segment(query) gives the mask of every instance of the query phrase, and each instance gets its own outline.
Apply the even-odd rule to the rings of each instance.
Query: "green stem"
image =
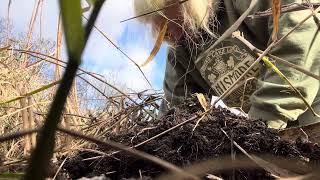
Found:
[[[46,176],[46,170],[50,167],[48,163],[52,157],[55,143],[55,133],[57,129],[64,106],[65,103],[70,90],[78,68],[80,63],[76,63],[81,61],[79,60],[74,61],[70,60],[67,66],[63,77],[54,99],[48,115],[45,121],[44,125],[39,134],[37,144],[34,151],[32,152],[29,166],[28,166],[24,180],[44,180]]]

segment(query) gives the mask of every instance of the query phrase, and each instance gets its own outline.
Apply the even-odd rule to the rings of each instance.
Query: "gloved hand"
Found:
[[[287,122],[282,120],[268,120],[266,123],[268,128],[278,129],[282,129],[286,128],[287,124]]]
[[[215,104],[215,108],[219,108],[218,107],[222,108],[227,109],[232,113],[236,115],[241,116],[248,118],[248,115],[239,109],[233,108],[229,108],[231,107],[226,106],[222,100],[220,100]],[[212,107],[213,103],[220,97],[214,96],[213,95],[211,101],[211,105]]]

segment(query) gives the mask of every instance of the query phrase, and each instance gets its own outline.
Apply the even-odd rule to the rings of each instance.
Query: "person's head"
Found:
[[[191,36],[196,36],[199,31],[203,30],[211,34],[211,32],[208,27],[209,23],[209,17],[212,16],[214,3],[217,0],[189,0],[183,3],[179,3],[179,0],[134,0],[134,4],[135,14],[138,15],[164,8],[164,10],[154,13],[140,17],[139,18],[140,21],[151,25],[153,34],[157,35],[160,30],[166,21],[168,21],[168,26],[167,35],[165,40],[172,43],[178,40],[186,33]]]

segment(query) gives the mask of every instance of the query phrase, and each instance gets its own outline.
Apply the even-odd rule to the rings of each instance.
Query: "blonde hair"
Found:
[[[212,35],[213,34],[209,28],[209,18],[213,13],[213,8],[215,0],[188,0],[188,1],[180,5],[180,11],[183,18],[183,24],[181,24],[184,30],[193,35],[196,35],[201,29],[207,32]],[[174,3],[179,3],[179,0],[134,0],[134,6],[135,14],[138,15],[164,8]],[[147,15],[139,18],[140,21],[147,24],[151,24],[153,33],[156,34],[159,32],[159,29],[152,24],[155,20],[157,16],[161,16],[166,18],[164,14],[160,11],[157,12],[150,15]]]

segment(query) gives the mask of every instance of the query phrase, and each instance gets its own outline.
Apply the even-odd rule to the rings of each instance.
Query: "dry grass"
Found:
[[[61,126],[74,130],[83,132],[86,134],[98,137],[104,136],[107,132],[112,131],[119,133],[123,131],[129,131],[137,126],[137,119],[141,122],[152,119],[151,115],[155,113],[158,109],[157,103],[160,97],[161,93],[155,93],[146,91],[139,93],[120,93],[112,88],[106,83],[115,84],[123,91],[129,90],[122,84],[121,84],[112,76],[107,80],[104,76],[95,74],[104,81],[98,80],[82,73],[75,81],[77,86],[73,93],[70,94],[68,100],[62,120]],[[17,98],[42,87],[59,79],[59,73],[62,63],[58,61],[53,64],[54,60],[41,55],[37,56],[31,56],[17,50],[23,50],[25,46],[24,38],[16,39],[10,35],[10,48],[3,49],[0,53],[0,98],[2,102]],[[29,96],[0,106],[0,134],[6,134],[21,131],[27,129],[36,128],[41,126],[51,104],[56,90],[56,85]],[[4,142],[0,144],[0,153],[5,164],[21,164],[28,156],[31,150],[21,151],[29,144],[25,141],[31,141],[29,137],[27,137]],[[69,155],[80,148],[85,149],[95,147],[86,141],[68,138],[64,135],[58,134],[56,145],[56,156]],[[29,47],[29,51],[38,52],[52,57],[52,52],[56,52],[60,46],[54,46],[52,42],[41,40],[31,41]],[[7,40],[5,34],[0,34],[2,38],[0,47],[5,47]],[[28,120],[33,122],[29,126],[25,126],[23,115],[27,116]],[[31,142],[32,147],[35,143]],[[148,110],[149,114],[144,111]],[[54,56],[59,59],[59,56]]]
[[[19,53],[9,50],[5,50],[0,53],[0,96],[1,102],[15,98],[23,95],[46,84],[50,79],[42,73],[48,68],[47,64],[41,63],[29,66],[22,61],[24,57]],[[22,114],[29,109],[46,112],[49,104],[52,98],[52,90],[48,90],[34,95],[29,98],[29,103],[27,103],[27,98],[23,98],[22,101],[15,101],[1,106],[0,111],[0,118],[1,122],[0,131],[2,134],[23,129]],[[0,146],[0,152],[9,160],[16,160],[24,157],[20,150],[23,142],[22,140],[14,140],[9,142],[3,143]],[[36,49],[43,52],[45,50],[38,48],[49,46],[51,45],[45,42],[38,41],[33,43],[31,49]],[[22,40],[10,38],[11,40],[11,47],[20,48],[25,45]],[[41,123],[41,119],[37,118],[35,121],[35,126],[37,126]],[[30,57],[29,61],[31,65],[36,59]],[[5,44],[1,44],[3,47]]]
[[[18,38],[11,35],[9,27],[4,21],[0,24],[0,28],[7,30],[0,33],[0,103],[23,96],[37,89],[41,89],[37,92],[14,101],[0,105],[0,134],[6,134],[40,127],[44,121],[49,109],[56,91],[55,87],[42,88],[55,81],[59,81],[61,77],[61,67],[66,67],[61,59],[60,54],[62,30],[58,27],[57,40],[57,44],[55,47],[52,42],[46,41],[32,37],[35,21],[42,12],[41,0],[37,0],[35,4],[30,23],[29,29],[25,38]],[[128,94],[124,85],[120,88],[114,86],[110,79],[106,80],[103,76],[89,72],[82,70],[74,81],[73,87],[66,103],[60,126],[71,134],[75,131],[84,133],[76,135],[81,138],[77,140],[58,133],[56,141],[55,152],[55,157],[67,156],[80,149],[88,149],[94,152],[95,145],[88,142],[89,141],[96,142],[94,138],[88,140],[89,136],[101,139],[110,131],[116,133],[127,132],[135,129],[140,124],[146,123],[155,118],[155,115],[158,110],[158,102],[161,98],[161,93],[155,92],[154,91]],[[21,138],[12,138],[12,140],[4,142],[0,144],[1,163],[7,167],[17,164],[20,166],[25,165],[25,161],[35,144],[35,138],[32,134]],[[268,53],[268,48],[262,56],[256,61],[258,63],[262,57]],[[26,53],[26,51],[32,51],[38,53]],[[118,50],[122,51],[118,46],[114,45]],[[199,118],[195,117],[189,121]],[[244,14],[244,18],[249,14]],[[233,33],[231,29],[228,33]],[[122,145],[120,149],[125,149]],[[102,156],[105,153],[100,152]],[[23,52],[19,50],[27,50]],[[202,115],[205,116],[207,112]]]

